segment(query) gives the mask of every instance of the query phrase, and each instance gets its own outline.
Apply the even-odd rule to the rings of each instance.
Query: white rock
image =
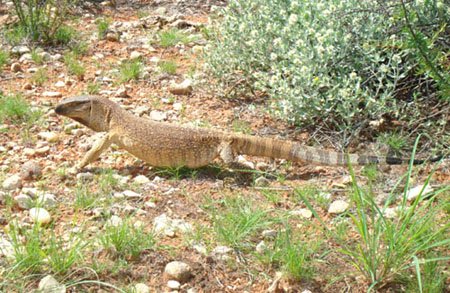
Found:
[[[201,244],[194,244],[192,247],[194,250],[203,255],[207,255],[207,250],[205,246]]]
[[[134,287],[135,293],[150,293],[150,289],[146,284],[140,283],[136,283]]]
[[[153,222],[153,230],[156,234],[160,234],[163,233],[172,227],[172,219],[165,214],[161,214],[161,215],[155,218]]]
[[[143,54],[137,51],[132,51],[130,55],[130,59],[137,59],[142,57],[143,55]]]
[[[424,184],[411,188],[410,191],[409,189],[406,195],[408,201],[411,201],[415,199],[416,199],[420,194],[422,198],[429,193],[433,192],[433,190],[430,186],[430,185],[425,186],[425,188],[424,188]],[[421,192],[422,190],[423,188],[423,192]]]
[[[15,252],[13,244],[7,240],[6,239],[0,238],[0,256],[4,256],[8,259],[13,260],[15,259]]]
[[[33,203],[32,198],[25,194],[20,194],[16,196],[15,195],[14,200],[20,208],[25,209],[30,209],[33,205]]]
[[[33,221],[33,222],[45,225],[51,222],[51,217],[49,213],[46,209],[42,208],[31,208],[29,212],[30,217]]]
[[[255,179],[255,186],[260,187],[266,187],[270,185],[270,181],[266,178],[263,176],[261,176]]]
[[[20,54],[29,53],[31,52],[30,48],[29,48],[26,46],[16,46],[14,47],[13,47],[11,51],[13,53],[17,53],[15,54],[19,53]]]
[[[169,280],[167,283],[167,287],[171,289],[176,290],[180,289],[181,285],[180,282],[179,282],[175,280]]]
[[[142,185],[150,182],[150,179],[147,177],[143,175],[140,175],[136,176],[133,180],[133,182],[138,183],[136,184]]]
[[[268,248],[264,241],[262,241],[257,244],[255,249],[257,253],[262,254],[267,251]]]
[[[183,108],[183,104],[179,102],[173,104],[173,109],[176,111],[181,111]]]
[[[311,218],[313,214],[312,213],[309,209],[301,208],[303,209],[294,210],[289,212],[290,215],[295,216],[300,216],[307,219]]]
[[[142,197],[142,195],[133,191],[129,190],[126,190],[122,192],[125,197],[129,199],[138,199]]]
[[[123,221],[121,218],[115,215],[113,215],[107,222],[106,224],[110,226],[117,227],[121,225]]]
[[[57,202],[54,194],[46,193],[47,194],[43,194],[38,197],[38,203],[39,205],[47,208],[56,206]]]
[[[262,237],[267,238],[275,238],[277,235],[277,231],[275,230],[266,230],[262,231]]]
[[[2,185],[3,189],[8,190],[13,190],[21,187],[22,183],[22,180],[20,176],[16,174],[13,175],[4,180]]]
[[[66,83],[65,82],[60,80],[61,81],[57,81],[55,84],[55,86],[61,88],[66,86]]]
[[[45,91],[47,92],[43,92],[42,94],[44,97],[55,98],[61,98],[63,93],[59,92]]]
[[[161,7],[157,8],[154,12],[154,14],[159,15],[165,15],[167,11],[168,10],[164,7]]]
[[[182,82],[183,83],[175,84],[177,83],[172,83],[169,88],[169,92],[175,95],[189,95],[193,90],[192,85],[192,81],[189,79],[187,79]]]
[[[21,190],[22,193],[28,195],[33,198],[36,198],[37,194],[38,196],[38,192],[37,188],[31,187],[23,187]]]
[[[39,132],[38,135],[41,139],[44,139],[49,142],[54,142],[58,141],[59,137],[59,134],[54,132],[45,131],[43,132]]]
[[[146,201],[144,204],[145,207],[150,208],[156,208],[156,203],[153,203],[155,202],[148,200],[150,201]]]
[[[94,176],[92,173],[86,172],[81,172],[83,173],[78,173],[76,176],[77,180],[80,181],[85,182],[93,180]]]
[[[398,209],[396,208],[386,208],[383,213],[385,218],[393,219],[397,217],[398,213]]]
[[[177,261],[172,261],[165,266],[164,272],[169,279],[172,279],[180,282],[184,282],[188,280],[190,277],[192,272],[191,271],[191,267],[187,264],[183,262]]]
[[[152,110],[149,116],[151,120],[158,121],[162,121],[167,120],[167,114],[164,112],[156,110]]]
[[[151,57],[149,61],[153,63],[158,64],[160,62],[160,58],[155,56]]]
[[[213,249],[212,254],[220,255],[220,254],[224,255],[222,254],[227,254],[233,251],[233,249],[229,247],[225,246],[218,246]]]
[[[328,213],[333,214],[339,214],[344,212],[348,209],[349,205],[350,204],[345,201],[341,200],[336,200],[330,204],[328,211]]]
[[[193,231],[193,228],[191,224],[181,219],[176,219],[172,220],[172,227],[173,227],[175,231],[179,231],[182,233],[189,233]]]
[[[39,292],[48,293],[65,293],[66,289],[65,285],[61,284],[59,284],[57,280],[52,276],[48,275],[43,278],[40,281],[38,286]]]

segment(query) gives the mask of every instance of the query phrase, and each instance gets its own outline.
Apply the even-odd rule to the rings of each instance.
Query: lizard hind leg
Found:
[[[231,144],[228,142],[222,142],[220,146],[219,153],[220,159],[227,165],[228,165],[232,164],[235,160],[235,156],[232,149]]]

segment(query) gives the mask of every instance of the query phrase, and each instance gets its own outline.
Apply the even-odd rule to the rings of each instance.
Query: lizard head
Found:
[[[88,127],[97,132],[108,131],[111,117],[111,112],[113,107],[118,107],[117,105],[107,99],[93,96],[75,96],[77,97],[72,97],[61,100],[55,109],[55,113],[68,117]]]

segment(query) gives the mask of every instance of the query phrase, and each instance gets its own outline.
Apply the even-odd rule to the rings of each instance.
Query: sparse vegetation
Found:
[[[164,31],[163,31],[158,34],[159,41],[159,45],[164,48],[172,47],[178,44],[185,44],[191,41],[191,40],[188,35],[181,31],[177,29],[172,29]]]
[[[38,65],[42,65],[44,60],[43,59],[42,55],[40,53],[39,55],[40,51],[41,50],[35,49],[34,48],[31,52],[31,57],[34,62]]]
[[[160,62],[159,62],[158,66],[159,66],[161,72],[173,75],[176,74],[177,69],[178,67],[176,62],[172,60],[164,60]]]
[[[96,20],[97,26],[97,31],[98,39],[102,39],[105,38],[105,37],[111,21],[108,19],[104,18],[100,18]]]
[[[33,124],[39,119],[40,113],[36,111],[32,111],[30,106],[20,95],[8,96],[2,95],[0,92],[0,123],[12,123],[16,124],[25,123],[29,125]]]
[[[83,79],[86,70],[83,64],[79,61],[78,60],[78,56],[72,53],[68,53],[64,55],[64,62],[67,67],[68,73],[74,75],[79,79]]]
[[[139,60],[130,60],[123,62],[120,66],[120,82],[124,83],[133,80],[138,80],[140,77],[142,73],[143,69],[143,65],[141,61]]]
[[[9,53],[6,51],[0,49],[0,74],[3,70],[3,67],[8,63],[9,59]]]
[[[31,78],[32,82],[36,85],[38,86],[42,86],[47,82],[49,78],[48,76],[48,72],[46,68],[39,68],[33,75]]]

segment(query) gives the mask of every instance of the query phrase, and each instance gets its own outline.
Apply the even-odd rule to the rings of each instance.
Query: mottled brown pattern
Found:
[[[95,143],[93,148],[86,155],[78,166],[83,167],[96,159],[110,144],[114,143],[153,166],[170,167],[186,166],[192,168],[196,168],[209,164],[215,159],[221,157],[226,163],[233,159],[229,157],[241,154],[286,159],[294,161],[326,165],[347,165],[347,157],[353,165],[363,165],[372,163],[401,162],[403,160],[371,156],[360,156],[356,154],[345,155],[345,154],[314,148],[290,141],[231,133],[199,128],[191,128],[163,122],[157,122],[135,116],[123,109],[115,103],[105,98],[86,96],[80,96],[62,100],[55,110],[56,113],[69,117],[96,131],[108,132],[104,138]]]

